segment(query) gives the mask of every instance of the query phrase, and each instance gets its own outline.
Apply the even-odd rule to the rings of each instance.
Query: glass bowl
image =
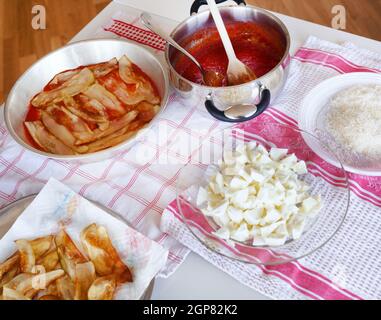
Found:
[[[349,207],[350,197],[347,175],[338,157],[334,158],[341,166],[328,172],[321,167],[326,163],[308,147],[305,141],[307,137],[334,156],[334,152],[325,145],[315,136],[296,127],[268,121],[264,122],[255,121],[255,125],[251,122],[237,127],[218,131],[202,142],[197,152],[188,164],[181,169],[177,182],[177,209],[180,213],[186,226],[196,239],[208,248],[219,254],[232,259],[247,263],[261,265],[278,265],[302,258],[314,252],[326,244],[337,233],[344,221]],[[298,178],[311,186],[309,193],[313,196],[320,196],[322,200],[322,207],[316,217],[307,222],[307,225],[301,237],[296,240],[288,240],[283,246],[253,246],[252,241],[244,243],[232,240],[223,240],[212,233],[219,228],[212,219],[205,216],[196,205],[197,194],[200,187],[205,187],[223,157],[224,151],[233,150],[239,145],[251,141],[255,141],[268,149],[274,147],[288,149],[290,154],[294,153],[298,159],[306,161],[308,173]]]

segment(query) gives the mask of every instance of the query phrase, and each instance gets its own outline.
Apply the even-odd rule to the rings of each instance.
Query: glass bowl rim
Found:
[[[320,157],[315,151],[311,149],[305,140],[304,135],[306,134],[319,142],[323,146],[329,150],[338,161],[341,167],[334,166],[337,168],[344,174],[345,187],[343,187],[347,195],[347,199],[343,217],[338,225],[329,237],[307,252],[297,257],[290,257],[290,259],[284,259],[284,261],[274,262],[266,263],[268,262],[252,262],[233,257],[218,251],[203,241],[192,229],[187,222],[182,209],[181,208],[181,201],[186,201],[180,194],[188,189],[183,190],[179,186],[180,182],[180,178],[185,169],[190,166],[189,162],[180,169],[176,184],[176,203],[180,214],[182,218],[182,222],[196,239],[206,248],[219,255],[235,261],[250,265],[265,266],[275,266],[297,261],[310,255],[325,246],[337,233],[341,228],[347,217],[350,205],[350,201],[351,195],[349,186],[348,173],[344,168],[343,163],[333,150],[313,134],[299,128],[299,127],[281,123],[269,123],[264,125],[285,127],[300,133],[306,146],[315,154]],[[249,245],[230,239],[228,239],[236,244],[245,245],[251,248],[269,250],[276,256],[283,256],[287,254],[278,253],[273,251],[284,246],[265,246],[267,247]],[[226,130],[245,130],[233,126],[214,131],[210,134],[206,140],[200,143],[199,147],[209,141],[211,137]],[[191,184],[188,188],[192,186]],[[223,241],[227,241],[222,239],[221,239]],[[191,204],[192,207],[195,207]]]

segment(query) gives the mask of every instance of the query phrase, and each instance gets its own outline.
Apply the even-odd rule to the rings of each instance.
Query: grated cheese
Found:
[[[351,87],[340,92],[332,99],[326,116],[327,124],[327,130],[340,145],[349,151],[373,159],[381,157],[381,85],[363,85]]]

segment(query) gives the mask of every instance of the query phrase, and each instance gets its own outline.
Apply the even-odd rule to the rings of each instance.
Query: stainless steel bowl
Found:
[[[289,58],[290,36],[286,26],[274,15],[268,11],[256,7],[250,6],[234,5],[236,6],[225,6],[220,8],[221,14],[225,22],[238,21],[246,22],[251,21],[264,26],[272,28],[280,34],[285,48],[284,54],[278,65],[265,75],[253,81],[238,86],[224,87],[209,87],[195,83],[181,76],[175,69],[173,64],[179,52],[167,43],[165,53],[166,60],[169,66],[170,79],[171,83],[177,91],[184,99],[198,101],[205,98],[205,106],[208,112],[218,119],[223,121],[232,122],[240,122],[249,120],[260,115],[267,107],[278,95],[283,87],[287,77],[288,68],[287,59]],[[185,38],[189,37],[197,31],[214,24],[210,11],[204,11],[196,13],[199,8],[206,1],[198,0],[193,4],[191,12],[194,14],[188,18],[176,27],[170,35],[181,45]],[[239,111],[246,108],[249,111],[254,109],[254,113],[247,117],[234,116],[234,110]],[[226,110],[229,110],[230,115],[226,117]],[[239,3],[245,3],[241,0],[237,1]]]
[[[157,86],[161,99],[161,108],[156,117],[165,109],[168,99],[169,83],[167,73],[163,68],[161,64],[155,56],[145,49],[133,43],[122,40],[102,39],[100,40],[90,40],[73,43],[59,49],[50,53],[41,59],[28,69],[18,80],[13,87],[5,104],[4,113],[7,128],[12,136],[18,144],[36,154],[54,159],[67,160],[74,160],[82,162],[90,162],[103,160],[114,156],[127,147],[131,147],[139,134],[143,130],[139,130],[135,135],[118,145],[98,152],[74,156],[59,155],[43,152],[31,146],[26,139],[23,123],[28,109],[29,103],[33,96],[40,92],[47,83],[57,74],[63,71],[85,65],[93,64],[107,61],[115,57],[119,59],[122,55],[126,55],[148,75]],[[146,127],[150,127],[150,122]]]
[[[9,230],[10,230],[12,226],[27,207],[30,205],[37,195],[38,194],[34,194],[27,196],[23,197],[15,201],[0,209],[0,241]],[[103,205],[99,203],[89,200],[96,206],[120,221],[131,227],[128,223],[124,218]],[[154,287],[155,279],[152,280],[143,294],[139,300],[151,300],[152,295]]]

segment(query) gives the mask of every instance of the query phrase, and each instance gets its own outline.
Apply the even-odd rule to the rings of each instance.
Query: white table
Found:
[[[233,278],[211,265],[195,254],[191,253],[183,264],[174,275],[167,279],[157,279],[153,293],[153,299],[267,299],[266,297],[241,284]],[[127,6],[152,13],[173,20],[173,28],[176,24],[176,21],[183,21],[189,14],[189,10],[193,0],[116,0],[111,3],[94,19],[73,38],[72,41],[77,41],[90,38],[99,27],[107,23],[112,15],[121,10],[129,10]],[[292,41],[291,54],[302,44],[309,35],[313,35],[322,39],[338,43],[342,42],[349,41],[361,47],[377,52],[381,53],[381,42],[375,41],[354,35],[276,13],[276,14],[286,25],[290,32]]]

